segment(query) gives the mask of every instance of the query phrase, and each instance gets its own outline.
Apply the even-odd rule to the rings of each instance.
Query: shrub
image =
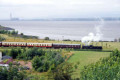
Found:
[[[72,78],[71,79],[71,75],[73,72],[73,65],[70,63],[64,62],[66,63],[63,63],[57,66],[58,67],[54,69],[50,71],[49,70],[48,77],[49,79],[62,80],[71,80]]]
[[[34,56],[41,56],[45,54],[45,50],[44,52],[42,49],[35,47],[27,49],[26,49],[20,54],[19,54],[18,58],[21,59],[28,60],[32,60]]]
[[[18,55],[19,54],[18,50],[12,48],[9,55],[13,57],[14,60]]]
[[[0,36],[0,41],[6,40],[4,37]]]
[[[58,65],[63,62],[64,62],[64,59],[59,52],[49,51],[48,50],[45,54],[45,55],[38,57],[40,56],[35,56],[32,61],[32,65],[34,69],[35,70],[41,72],[45,72],[49,70],[49,69],[52,70],[53,69]]]
[[[50,40],[49,37],[45,37],[44,40]]]
[[[24,34],[23,33],[19,34],[23,36]]]
[[[120,77],[120,52],[117,50],[113,51],[110,55],[110,57],[105,58],[101,60],[95,64],[92,64],[84,67],[83,71],[81,73],[80,79],[87,80],[119,80],[120,79],[119,75]]]
[[[26,79],[26,73],[23,71],[19,71],[19,67],[10,65],[9,68],[10,69],[8,69],[4,67],[0,68],[0,80],[22,80]]]

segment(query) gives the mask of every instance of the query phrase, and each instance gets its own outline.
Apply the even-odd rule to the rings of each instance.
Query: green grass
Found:
[[[102,46],[104,50],[115,50],[117,48],[119,51],[120,49],[120,42],[92,42],[91,45],[98,46]]]
[[[9,36],[5,34],[0,34],[0,36],[4,37],[6,40],[3,41],[8,42],[29,42],[42,43],[59,43],[72,44],[84,44],[79,41],[66,41],[54,40],[50,40],[36,39],[26,39],[18,37],[10,36]],[[120,42],[91,42],[91,45],[98,46],[102,46],[103,48],[103,50],[113,50],[117,48],[119,51],[120,49]]]
[[[73,63],[74,63],[74,64],[79,62],[81,64],[79,64],[77,69],[75,71],[72,76],[72,78],[79,78],[80,77],[80,73],[83,68],[85,65],[90,65],[88,64],[94,63],[98,61],[102,58],[108,57],[110,54],[110,52],[104,52],[90,51],[74,51],[74,55],[69,58],[68,61],[68,62]]]

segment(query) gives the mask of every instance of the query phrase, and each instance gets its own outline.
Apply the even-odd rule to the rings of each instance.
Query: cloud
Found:
[[[4,17],[8,18],[9,17],[9,13],[14,13],[12,14],[16,17],[27,18],[52,18],[67,17],[67,18],[71,17],[76,18],[81,17],[85,17],[104,16],[119,16],[120,12],[120,0],[0,0],[0,14],[1,12],[0,18],[4,18]],[[118,14],[119,15],[114,15],[114,14]],[[32,14],[29,14],[30,13]]]
[[[109,5],[110,4],[111,5],[115,3],[119,4],[120,2],[119,0],[0,0],[0,4],[7,5],[44,5],[42,4],[47,5],[51,5],[51,4],[55,5],[59,5],[60,3],[60,5],[64,4],[67,5],[101,5],[105,4]]]
[[[9,5],[37,5],[40,4],[38,5],[43,4],[53,4],[52,0],[51,1],[49,0],[0,0],[0,4]]]

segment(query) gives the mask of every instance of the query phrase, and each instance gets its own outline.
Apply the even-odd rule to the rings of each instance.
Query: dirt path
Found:
[[[67,58],[64,60],[67,61],[73,54],[73,52],[69,52],[71,53],[67,53]]]
[[[32,69],[32,63],[29,61],[19,61],[20,65],[30,67],[28,68]]]

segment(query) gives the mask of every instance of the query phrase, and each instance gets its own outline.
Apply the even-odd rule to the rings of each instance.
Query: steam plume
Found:
[[[101,27],[102,28],[104,24],[104,20],[102,19],[100,19],[99,25],[97,25],[93,28],[95,28],[95,33],[91,32],[87,35],[89,36],[84,36],[82,39],[82,43],[86,43],[84,44],[88,45],[92,42],[90,41],[97,41],[101,40],[101,39],[103,35],[101,31]]]

